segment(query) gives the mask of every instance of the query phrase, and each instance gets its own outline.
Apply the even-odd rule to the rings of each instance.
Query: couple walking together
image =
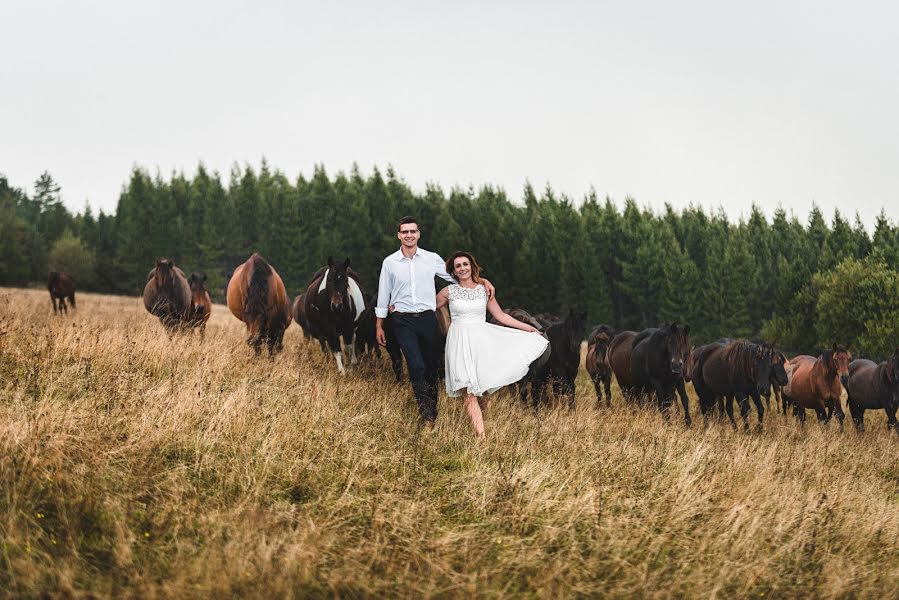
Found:
[[[536,329],[505,314],[496,302],[494,285],[480,276],[477,262],[468,252],[456,252],[445,263],[438,254],[418,248],[421,232],[414,217],[403,217],[398,228],[399,250],[384,259],[380,274],[376,309],[376,336],[381,345],[387,344],[382,324],[389,312],[397,339],[407,363],[411,382],[423,427],[433,429],[437,414],[437,375],[441,341],[435,311],[448,303],[452,322],[446,336],[445,357],[446,395],[453,397],[463,396],[466,412],[478,437],[484,437],[482,406],[483,395],[521,379],[527,372],[530,363],[544,352],[549,342]],[[452,284],[436,293],[435,276]],[[487,311],[506,328],[485,321]]]

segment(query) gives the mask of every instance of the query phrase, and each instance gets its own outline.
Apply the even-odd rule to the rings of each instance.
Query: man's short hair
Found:
[[[404,224],[418,224],[416,218],[412,216],[405,216],[401,218],[401,219],[398,225],[398,233]]]

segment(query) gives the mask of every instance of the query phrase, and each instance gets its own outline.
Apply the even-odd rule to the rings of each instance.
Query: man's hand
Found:
[[[386,336],[382,326],[379,323],[376,327],[376,339],[379,345],[386,348]]]
[[[490,282],[490,281],[485,278],[481,277],[481,283],[484,285],[488,298],[492,298],[495,292],[495,288]]]

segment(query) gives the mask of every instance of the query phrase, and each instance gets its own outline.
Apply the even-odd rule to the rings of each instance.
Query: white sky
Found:
[[[192,176],[200,160],[226,177],[233,162],[259,165],[262,156],[292,179],[322,162],[331,175],[357,162],[365,174],[389,164],[418,192],[430,181],[443,186],[497,184],[518,202],[526,179],[579,199],[592,188],[622,204],[628,194],[644,205],[723,207],[733,216],[747,215],[753,201],[770,215],[779,204],[804,219],[814,201],[830,220],[835,206],[870,225],[883,206],[892,220],[899,218],[899,4],[891,2],[639,2],[472,2],[112,2],[5,0],[0,9],[0,172],[28,192],[41,172],[48,169],[62,186],[66,205],[80,211],[86,201],[111,212],[134,164],[169,177],[174,169]]]

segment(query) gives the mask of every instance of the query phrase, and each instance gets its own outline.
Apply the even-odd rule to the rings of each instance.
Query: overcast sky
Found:
[[[134,164],[169,177],[174,169],[192,176],[200,160],[226,178],[232,163],[259,165],[262,156],[292,179],[321,163],[332,174],[358,163],[365,174],[389,164],[418,192],[430,181],[445,187],[496,184],[518,202],[526,179],[540,190],[547,184],[579,201],[591,188],[621,203],[630,195],[642,205],[723,207],[734,217],[747,214],[754,201],[769,215],[780,205],[804,218],[815,201],[829,219],[836,207],[870,225],[883,206],[893,221],[899,216],[899,4],[892,2],[619,2],[230,2],[103,2],[7,0],[0,5],[0,172],[28,192],[41,171],[49,170],[61,185],[66,206],[80,211],[86,202],[111,212]]]

